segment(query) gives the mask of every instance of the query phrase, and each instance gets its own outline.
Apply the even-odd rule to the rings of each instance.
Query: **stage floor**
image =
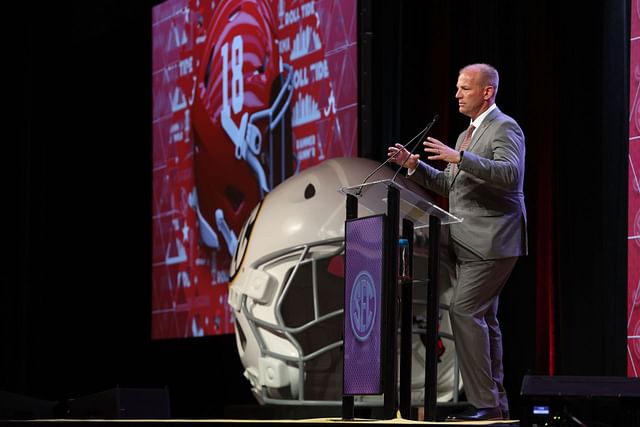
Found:
[[[128,425],[143,427],[167,427],[171,426],[190,427],[203,427],[240,426],[245,425],[271,427],[282,427],[287,425],[320,426],[334,425],[338,426],[373,425],[379,426],[392,425],[459,426],[519,426],[518,420],[461,422],[433,422],[408,420],[400,418],[388,420],[357,419],[351,420],[343,420],[339,418],[312,418],[314,419],[262,420],[232,419],[212,419],[208,420],[176,419],[159,420],[155,419],[115,420],[81,419],[57,419],[0,421],[0,424],[18,427],[120,427]]]

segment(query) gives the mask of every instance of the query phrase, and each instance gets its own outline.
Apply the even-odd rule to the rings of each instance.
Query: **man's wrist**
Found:
[[[416,170],[418,166],[418,162],[416,159],[415,162],[412,166],[408,164],[406,165],[407,171],[407,175],[409,176],[413,174]]]

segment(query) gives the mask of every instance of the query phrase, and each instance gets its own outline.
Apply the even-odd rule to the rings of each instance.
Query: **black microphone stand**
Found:
[[[439,116],[436,114],[430,123],[409,141],[400,149],[386,160],[369,174],[365,178],[360,185],[358,189],[355,194],[356,196],[360,196],[362,192],[362,188],[371,176],[372,176],[385,165],[397,156],[404,149],[417,139],[418,139],[418,143],[424,138],[431,128]],[[406,158],[398,170],[399,171],[404,165],[408,159],[408,157]],[[414,151],[418,144],[415,144],[411,151],[411,153]],[[398,172],[393,176],[392,181],[394,180]]]
[[[422,134],[421,138],[418,139],[418,143],[415,144],[409,152],[409,155],[407,156],[393,176],[391,180],[393,182],[402,168],[403,168],[406,163],[420,143],[426,136],[432,127],[439,117],[437,114],[436,114],[431,122],[427,126],[424,130]],[[396,153],[394,156],[398,154]],[[400,152],[401,150],[397,151]]]

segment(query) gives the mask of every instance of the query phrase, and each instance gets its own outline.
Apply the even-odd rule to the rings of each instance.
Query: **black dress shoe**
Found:
[[[472,407],[462,412],[448,417],[447,416],[447,421],[458,421],[462,420],[467,421],[490,420],[502,420],[502,414],[500,408],[497,407],[493,408],[476,408]]]

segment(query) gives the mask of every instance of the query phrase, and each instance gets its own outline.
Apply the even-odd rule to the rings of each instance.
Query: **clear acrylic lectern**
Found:
[[[425,387],[425,421],[436,421],[437,380],[437,327],[438,305],[437,286],[439,263],[438,254],[440,226],[463,221],[433,203],[427,191],[417,184],[400,175],[396,179],[387,179],[338,189],[346,196],[345,244],[347,249],[345,260],[345,282],[351,267],[349,256],[350,239],[347,231],[350,222],[369,217],[382,215],[384,219],[381,234],[382,260],[380,317],[378,334],[381,338],[381,369],[380,388],[384,397],[384,417],[388,419],[395,418],[398,407],[404,418],[410,418],[411,402],[411,386],[412,280],[401,282],[401,298],[400,391],[398,400],[398,356],[396,335],[398,330],[397,320],[398,282],[398,240],[401,234],[409,243],[409,261],[413,260],[413,235],[415,229],[429,227],[429,252],[427,285]],[[352,419],[354,412],[354,395],[371,394],[368,389],[360,393],[348,383],[354,379],[353,372],[348,372],[347,347],[351,315],[350,306],[360,310],[361,305],[349,303],[351,295],[363,295],[362,288],[347,295],[347,289],[353,289],[345,283],[345,341],[343,387],[343,418]],[[365,346],[367,337],[352,341],[358,345]],[[409,265],[409,271],[413,273],[413,265]]]

